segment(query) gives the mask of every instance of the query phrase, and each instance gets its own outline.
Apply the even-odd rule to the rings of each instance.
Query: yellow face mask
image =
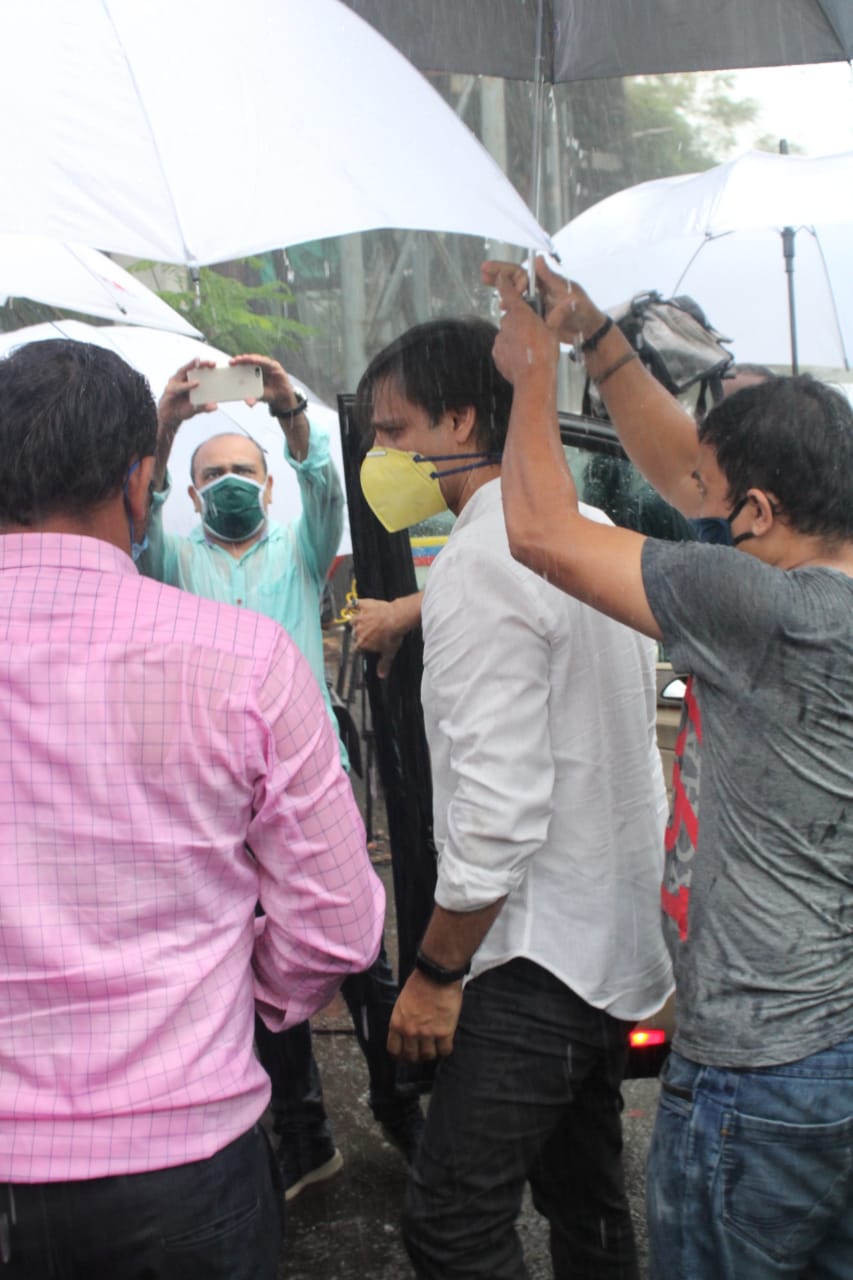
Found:
[[[360,474],[362,490],[368,504],[387,531],[393,533],[412,526],[447,509],[436,472],[434,459],[417,459],[415,454],[395,449],[375,448],[367,453],[362,464]]]

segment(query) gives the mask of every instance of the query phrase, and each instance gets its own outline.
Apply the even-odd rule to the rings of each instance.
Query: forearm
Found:
[[[660,494],[671,504],[688,516],[696,514],[699,495],[693,475],[697,464],[698,444],[696,424],[690,415],[637,358],[615,367],[634,350],[615,325],[585,358],[586,369],[593,381],[602,380],[600,390],[610,418],[630,459]]]
[[[451,1053],[463,997],[462,978],[439,984],[416,968],[409,977],[396,1002],[389,1024],[388,1051],[394,1057],[401,1057],[410,1062],[427,1061]],[[469,913],[448,912],[436,905],[421,945],[422,953],[434,963],[446,969],[461,970],[466,968],[471,957],[486,935],[504,903],[503,898],[489,906]]]
[[[646,600],[641,567],[643,537],[630,531],[591,521],[580,513],[575,485],[562,448],[554,401],[554,376],[544,368],[516,381],[502,475],[504,511],[510,550],[515,558],[556,586],[606,614],[654,638],[660,638],[660,630]]]
[[[554,546],[563,546],[568,529],[567,518],[571,511],[577,512],[578,502],[576,489],[561,443],[556,403],[556,376],[551,366],[540,366],[515,384],[502,470],[502,490],[506,528],[512,554],[537,573],[547,574]]]
[[[343,529],[344,507],[344,496],[337,470],[330,456],[328,437],[323,433],[312,430],[309,434],[306,455],[301,461],[293,457],[289,444],[285,457],[294,466],[302,503],[302,511],[294,527],[301,551],[319,581],[324,580],[340,544]]]
[[[182,419],[176,415],[166,414],[158,414],[158,430],[155,451],[155,463],[152,481],[154,490],[158,492],[165,487],[168,464],[175,437],[181,424]]]
[[[391,624],[395,633],[401,637],[420,625],[423,596],[423,592],[418,592],[411,595],[397,598],[391,602]]]
[[[310,424],[305,410],[291,416],[280,416],[274,411],[278,409],[285,410],[294,406],[298,401],[294,396],[289,404],[286,397],[271,407],[271,412],[276,416],[285,438],[291,455],[296,462],[303,462],[308,455],[310,436]]]
[[[446,969],[464,969],[483,941],[506,901],[505,895],[488,906],[469,912],[456,912],[447,910],[436,904],[421,943],[421,949],[428,958]]]

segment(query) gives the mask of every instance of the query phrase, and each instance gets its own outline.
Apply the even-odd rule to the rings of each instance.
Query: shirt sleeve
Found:
[[[146,531],[149,545],[139,558],[138,567],[140,573],[157,581],[169,585],[179,585],[178,574],[179,548],[184,539],[177,535],[167,534],[163,527],[163,507],[171,492],[171,482],[167,472],[166,482],[162,490],[153,492]]]
[[[763,662],[768,644],[778,631],[784,615],[785,572],[736,549],[692,542],[672,543],[647,538],[642,555],[643,581],[650,607],[662,631],[666,654],[677,671],[693,674],[718,685],[750,679]],[[750,643],[744,645],[744,629],[748,624]]]
[[[384,920],[384,890],[369,861],[363,824],[347,777],[341,766],[337,741],[309,666],[283,632],[258,701],[267,734],[267,769],[256,782],[254,813],[246,839],[258,865],[259,900],[265,914],[259,925],[253,960],[256,1006],[270,1030],[280,1030],[306,1020],[330,1000],[346,975],[368,969],[378,954]]]
[[[450,797],[446,815],[446,838],[441,847],[435,901],[446,910],[469,911],[488,906],[514,890],[525,876],[529,860],[545,840],[550,822],[555,771],[550,748],[549,717],[549,641],[533,594],[526,589],[525,572],[498,556],[455,555],[452,542],[445,548],[424,602],[425,660],[431,699],[430,720],[438,726],[441,759],[433,762],[450,781]]]
[[[344,496],[337,470],[331,458],[328,435],[311,424],[310,428],[308,452],[305,459],[298,463],[292,456],[285,438],[283,455],[296,473],[301,495],[302,511],[294,526],[296,537],[303,556],[320,584],[324,581],[341,541],[344,513]]]

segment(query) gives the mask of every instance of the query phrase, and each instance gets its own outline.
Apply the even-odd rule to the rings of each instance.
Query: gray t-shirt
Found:
[[[678,1030],[673,1045],[684,1056],[705,1064],[736,1067],[773,1065],[797,1060],[841,1042],[853,1032],[853,578],[826,568],[781,571],[733,549],[696,544],[671,544],[648,540],[642,553],[645,590],[675,670],[691,674],[676,754],[672,813],[666,839],[666,865],[662,896],[664,929],[676,973]]]

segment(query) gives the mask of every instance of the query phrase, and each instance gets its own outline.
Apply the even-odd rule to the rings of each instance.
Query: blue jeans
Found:
[[[515,1225],[528,1179],[537,1209],[549,1219],[552,1263],[557,1280],[632,1280],[639,1276],[623,1175],[620,1086],[627,1054],[627,1025],[588,1005],[555,977],[529,960],[517,959],[480,975],[467,984],[452,1054],[439,1065],[426,1125],[407,1190],[404,1214],[404,1239],[418,1276],[435,1280],[519,1280],[527,1275]]]
[[[651,1280],[769,1280],[782,1277],[804,1280],[849,1280],[853,1273],[853,1041],[789,1064],[759,1069],[723,1069],[695,1064],[673,1051],[662,1072],[660,1103],[649,1154],[647,1192]]]
[[[282,1187],[270,1144],[259,1124],[210,1158],[152,1172],[71,1182],[0,1185],[0,1275],[11,1280],[275,1280],[284,1226]]]

